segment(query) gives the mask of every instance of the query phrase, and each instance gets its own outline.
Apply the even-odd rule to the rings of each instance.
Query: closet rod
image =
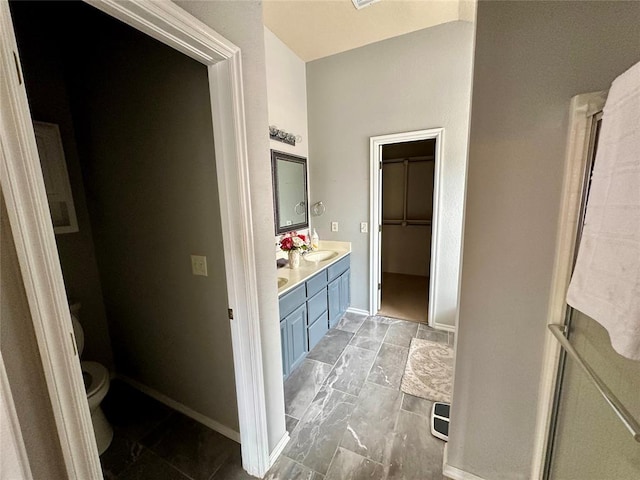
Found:
[[[548,324],[548,328],[567,352],[578,364],[586,374],[588,379],[592,382],[598,391],[636,441],[640,442],[640,425],[608,387],[599,377],[574,348],[564,334],[565,326],[557,324]]]
[[[383,219],[383,225],[391,225],[414,226],[430,226],[433,222],[430,220],[403,220],[387,219]]]
[[[383,164],[396,163],[403,163],[405,160],[411,163],[418,162],[426,162],[435,160],[435,156],[424,156],[420,157],[405,157],[401,158],[383,159],[382,162]]]

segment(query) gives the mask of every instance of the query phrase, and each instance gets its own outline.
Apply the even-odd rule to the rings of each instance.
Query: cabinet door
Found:
[[[280,325],[281,347],[282,361],[283,377],[287,378],[290,372],[289,365],[289,351],[287,337],[287,323],[285,319],[279,323]]]
[[[341,316],[341,305],[340,284],[341,286],[340,278],[337,278],[328,284],[328,301],[329,319],[329,323],[330,327],[334,327],[338,322]]]
[[[350,305],[350,270],[347,270],[341,275],[340,280],[340,309],[341,315],[345,313],[347,309]]]
[[[305,357],[308,350],[307,345],[307,331],[306,322],[307,312],[306,305],[303,305],[286,317],[289,357],[289,372],[293,371],[302,361]]]

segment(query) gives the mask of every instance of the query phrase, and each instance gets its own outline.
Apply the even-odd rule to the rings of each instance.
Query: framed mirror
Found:
[[[307,159],[305,158],[274,150],[271,150],[272,172],[274,199],[275,229],[276,235],[291,231],[309,227],[308,218]]]

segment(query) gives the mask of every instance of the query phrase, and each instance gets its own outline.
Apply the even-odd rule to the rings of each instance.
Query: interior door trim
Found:
[[[260,322],[251,202],[241,59],[240,49],[169,0],[134,0],[125,2],[110,0],[88,0],[93,6],[206,65],[209,73],[222,225],[229,307],[234,311],[234,319],[230,320],[242,451],[243,467],[252,475],[262,477],[270,466]],[[76,356],[70,315],[41,170],[8,2],[0,2],[0,132],[0,183],[6,202],[30,310],[68,478],[82,480],[103,479],[79,363]],[[289,435],[285,433],[279,444],[285,443]]]
[[[541,328],[545,327],[545,339],[542,369],[538,401],[531,474],[531,479],[544,480],[549,447],[549,441],[555,413],[554,405],[557,382],[562,356],[562,348],[553,335],[544,325],[549,324],[565,324],[566,308],[566,294],[574,263],[577,236],[579,231],[585,175],[589,159],[590,136],[595,115],[604,108],[607,92],[603,91],[577,95],[571,99],[569,124],[565,160],[565,167],[558,224],[554,265],[547,318]]]

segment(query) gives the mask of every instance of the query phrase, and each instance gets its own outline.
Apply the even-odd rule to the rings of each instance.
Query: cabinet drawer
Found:
[[[308,323],[310,326],[323,313],[327,312],[327,288],[323,287],[317,294],[307,301]]]
[[[305,289],[305,285],[303,284],[297,287],[283,296],[279,300],[279,305],[280,319],[282,319],[299,307],[304,303],[306,298]]]
[[[313,277],[306,282],[306,289],[307,297],[311,297],[321,290],[324,287],[326,287],[327,281],[327,270],[325,269],[318,274]]]
[[[336,278],[350,267],[350,256],[348,255],[334,264],[328,267],[328,282]]]
[[[322,338],[329,328],[328,325],[328,316],[325,311],[308,329],[308,334],[309,350],[311,350]]]

